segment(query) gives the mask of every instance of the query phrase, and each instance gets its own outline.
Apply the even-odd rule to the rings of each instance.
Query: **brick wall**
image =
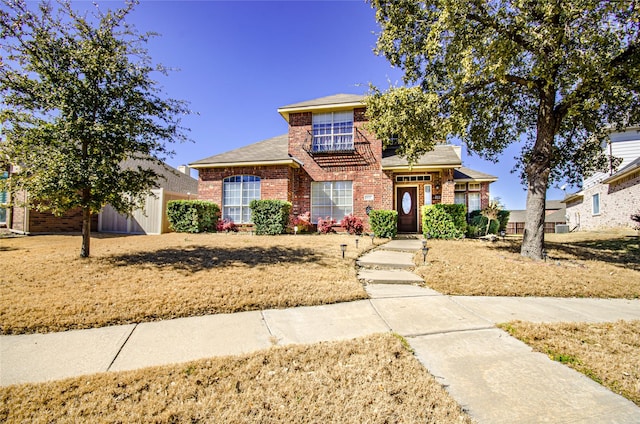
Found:
[[[640,208],[640,174],[621,183],[605,184],[597,184],[584,190],[583,199],[567,204],[568,223],[572,229],[578,225],[580,230],[594,230],[618,227],[633,227],[634,223],[630,218],[630,214],[637,213]],[[600,193],[600,213],[595,216],[592,211],[592,198],[595,193]]]
[[[304,163],[303,169],[297,170],[297,186],[294,190],[295,194],[293,207],[294,213],[303,213],[311,209],[311,183],[325,181],[353,181],[353,205],[354,215],[363,218],[368,229],[368,222],[365,209],[369,206],[375,209],[392,209],[394,200],[392,173],[387,173],[382,170],[380,160],[382,156],[382,142],[376,138],[364,128],[365,117],[364,108],[354,109],[354,152],[343,153],[339,152],[312,155],[308,151],[311,144],[312,118],[311,113],[294,113],[290,115],[289,136],[289,153]],[[365,195],[373,195],[373,201],[365,200]]]
[[[13,207],[11,229],[21,232],[27,231],[29,233],[51,233],[82,232],[82,210],[78,208],[69,211],[61,216],[56,216],[47,212],[40,212],[32,209],[28,211],[28,221],[26,231],[25,228],[25,213],[26,209],[23,207]],[[98,215],[94,214],[91,219],[91,231],[97,231]]]

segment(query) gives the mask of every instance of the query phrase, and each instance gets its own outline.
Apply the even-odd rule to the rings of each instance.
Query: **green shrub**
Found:
[[[499,225],[498,231],[506,231],[510,215],[510,211],[506,210],[501,210],[498,215]]]
[[[462,204],[435,204],[434,207],[442,209],[450,216],[456,228],[465,233],[467,225],[466,206]]]
[[[250,202],[251,214],[256,234],[261,235],[276,235],[285,233],[287,226],[292,205],[288,201],[274,200],[254,200]]]
[[[172,200],[167,203],[167,216],[171,227],[173,231],[186,233],[215,232],[220,210],[218,205],[210,201],[194,200]]]
[[[377,237],[384,238],[392,238],[396,236],[397,232],[397,220],[398,216],[397,211],[391,210],[371,210],[369,216],[369,221],[371,230]]]
[[[487,217],[481,215],[481,211],[474,211],[469,214],[469,226],[475,226],[479,229],[479,233],[477,236],[484,236],[487,229]],[[497,234],[501,229],[505,229],[508,221],[509,215],[509,211],[501,211],[498,220],[491,220],[489,227],[488,234]],[[504,227],[501,226],[504,221]],[[506,219],[500,216],[504,217],[506,214]]]
[[[459,212],[458,208],[450,208],[442,206],[462,206],[460,205],[443,205],[438,204],[423,206],[421,212],[422,217],[423,233],[425,237],[444,239],[456,239],[464,237],[466,226],[466,221],[463,227],[457,215]],[[454,211],[456,218],[449,213],[449,211]],[[464,205],[462,208],[464,212]]]

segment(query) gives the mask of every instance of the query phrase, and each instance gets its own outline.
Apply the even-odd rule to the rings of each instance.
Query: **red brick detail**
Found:
[[[82,232],[82,210],[78,207],[67,212],[61,216],[56,216],[47,212],[40,212],[32,209],[28,211],[28,221],[26,231],[30,233],[55,233],[78,232]],[[12,229],[19,231],[25,231],[25,207],[14,207],[12,215]],[[98,215],[94,214],[91,218],[91,231],[97,231],[98,221]]]
[[[260,177],[261,181],[261,199],[269,199],[291,201],[293,190],[293,173],[294,169],[287,166],[258,166],[254,167],[212,168],[199,169],[199,179],[198,198],[202,200],[207,200],[212,201],[223,208],[222,195],[223,181],[225,177],[240,175],[250,175]]]
[[[354,109],[354,122],[364,122],[368,121],[368,120],[366,116],[366,108],[356,108],[358,109]]]
[[[312,125],[312,112],[303,112],[301,113],[293,113],[289,115],[289,122],[290,126],[308,126]]]

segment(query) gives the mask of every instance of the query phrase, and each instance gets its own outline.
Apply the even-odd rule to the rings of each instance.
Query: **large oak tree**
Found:
[[[90,253],[90,224],[92,214],[97,213],[108,203],[121,213],[128,213],[140,206],[143,198],[156,183],[158,175],[148,163],[158,163],[171,153],[165,143],[185,140],[185,131],[180,125],[181,116],[188,112],[184,102],[166,97],[152,76],[166,74],[164,67],[153,64],[144,46],[152,34],[140,34],[124,21],[136,4],[128,1],[120,10],[101,12],[98,8],[91,14],[77,13],[67,1],[53,5],[43,2],[33,11],[24,0],[3,0],[0,4],[0,24],[3,56],[0,66],[1,121],[3,126],[0,160],[19,166],[19,170],[3,183],[13,191],[26,191],[31,208],[60,214],[79,206],[83,212],[81,257],[88,257]],[[122,167],[123,162],[130,159],[139,164],[133,167]]]
[[[382,138],[393,139],[410,159],[453,137],[461,139],[471,152],[495,161],[510,143],[522,143],[517,167],[527,187],[526,221],[521,255],[541,259],[544,243],[544,220],[546,191],[550,184],[560,181],[579,183],[581,177],[606,166],[611,161],[602,152],[602,143],[608,132],[640,121],[640,23],[639,4],[634,0],[599,1],[591,0],[444,0],[422,1],[396,0],[371,0],[381,29],[375,50],[404,72],[404,85],[384,91],[374,87],[367,102],[371,128]]]

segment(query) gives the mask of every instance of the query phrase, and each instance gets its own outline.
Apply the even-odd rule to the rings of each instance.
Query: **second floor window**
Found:
[[[312,150],[315,152],[325,152],[336,151],[353,150],[353,111],[347,111],[345,112],[336,112],[317,114],[313,115],[312,129],[313,131],[313,141]]]

